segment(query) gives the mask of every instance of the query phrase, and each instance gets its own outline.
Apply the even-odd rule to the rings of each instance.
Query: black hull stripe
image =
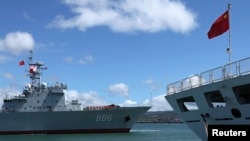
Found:
[[[72,134],[89,133],[126,133],[130,132],[130,128],[123,128],[119,129],[84,129],[68,130],[42,130],[26,131],[0,131],[0,135],[9,135],[26,134]]]

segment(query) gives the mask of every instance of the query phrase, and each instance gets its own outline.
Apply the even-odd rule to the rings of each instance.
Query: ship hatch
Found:
[[[128,114],[125,118],[125,122],[127,122],[131,120],[130,116]]]
[[[225,104],[226,102],[221,93],[219,90],[215,90],[217,91],[213,91],[204,93],[205,96],[209,106],[212,108],[224,107],[226,106]]]
[[[240,105],[241,104],[249,104],[250,102],[250,84],[247,84],[238,86],[232,88],[235,95]]]
[[[198,110],[198,107],[196,102],[192,96],[187,97],[183,98],[177,100],[177,102],[181,111],[184,112],[186,112],[192,110]]]

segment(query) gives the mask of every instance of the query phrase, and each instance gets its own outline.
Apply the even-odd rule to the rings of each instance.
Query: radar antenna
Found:
[[[45,67],[43,63],[37,62],[34,63],[33,60],[33,51],[29,51],[30,53],[30,57],[28,57],[29,61],[28,77],[29,76],[31,80],[31,86],[41,87],[40,86],[40,82],[41,84],[40,79],[41,81],[42,70],[46,70],[48,68],[46,67]]]

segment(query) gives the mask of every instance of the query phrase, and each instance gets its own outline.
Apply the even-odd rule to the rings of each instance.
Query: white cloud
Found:
[[[151,106],[150,110],[148,111],[171,111],[173,110],[169,103],[168,102],[165,98],[165,94],[164,94],[151,98],[153,99],[145,99],[143,102],[139,103],[136,101],[130,100],[126,100],[122,103],[118,105],[128,107],[135,106]]]
[[[21,94],[19,92],[12,88],[0,88],[0,105],[4,104],[3,103],[3,99],[7,97],[10,98],[19,94]]]
[[[129,107],[134,106],[138,106],[138,103],[135,101],[130,100],[126,100],[121,104],[120,105],[120,106],[124,106]]]
[[[50,27],[60,28],[64,29],[69,28],[77,28],[82,31],[84,31],[88,28],[99,26],[107,26],[112,30],[116,32],[132,32],[137,31],[150,32],[154,32],[167,30],[171,30],[175,32],[182,33],[186,33],[192,30],[197,26],[196,19],[196,15],[187,8],[181,1],[177,0],[176,1],[170,0],[123,0],[119,1],[109,0],[64,0],[63,2],[70,7],[75,16],[67,18],[61,15],[56,17],[54,21],[50,25]]]
[[[66,91],[66,99],[69,103],[72,100],[79,100],[79,102],[81,102],[83,107],[90,106],[107,105],[104,100],[100,97],[98,95],[95,91],[86,92],[84,93],[80,93],[74,90],[68,90],[70,91]]]
[[[83,56],[83,57],[79,59],[75,59],[75,58],[69,56],[64,59],[67,63],[78,63],[84,65],[85,64],[92,63],[94,60],[93,56],[89,55],[87,55]]]
[[[10,73],[4,73],[4,77],[8,79],[9,80],[15,80],[14,76]]]
[[[93,62],[94,59],[93,58],[91,55],[87,55],[85,56],[79,60],[80,65],[81,64],[85,64]]]
[[[162,88],[163,87],[165,87],[165,84],[161,83],[156,83],[151,79],[146,79],[148,80],[144,80],[142,83],[147,85],[151,92],[152,91],[156,91]]]
[[[143,83],[146,84],[150,85],[153,84],[153,80],[151,79],[146,79],[148,80],[144,80]]]
[[[68,63],[73,63],[73,58],[71,57],[66,57],[64,60]]]
[[[157,96],[152,98],[151,100],[149,99],[144,100],[142,103],[142,105],[149,106],[147,105],[151,105],[152,106],[150,110],[151,111],[166,111],[173,110],[172,108],[167,101],[164,96],[166,95],[164,94]]]
[[[123,83],[118,83],[116,84],[110,85],[108,91],[110,93],[116,95],[128,96],[129,89],[127,85]]]
[[[31,34],[30,33],[17,31],[18,32],[12,32],[7,34],[4,39],[0,39],[0,51],[6,51],[16,55],[26,51],[33,50],[34,46],[35,46],[35,42]]]
[[[23,17],[27,20],[32,21],[32,22],[36,20],[28,14],[27,11],[23,10],[22,15],[23,13]]]

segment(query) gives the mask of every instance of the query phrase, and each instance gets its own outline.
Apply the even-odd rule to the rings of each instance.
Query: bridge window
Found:
[[[206,99],[208,103],[209,107],[214,108],[224,107],[226,106],[226,102],[221,93],[219,90],[215,90],[217,91],[213,91],[204,93]]]

